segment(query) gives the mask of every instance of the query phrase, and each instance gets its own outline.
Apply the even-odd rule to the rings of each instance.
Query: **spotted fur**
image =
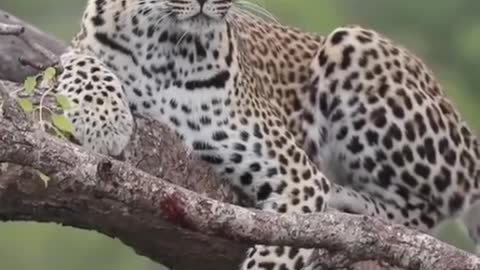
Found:
[[[238,11],[230,0],[90,0],[82,21],[82,30],[73,42],[78,59],[69,61],[60,88],[80,107],[69,116],[74,120],[79,141],[91,149],[108,154],[120,153],[130,136],[133,124],[128,108],[135,113],[152,117],[166,124],[179,135],[198,157],[210,163],[218,172],[252,199],[258,208],[279,213],[301,213],[322,212],[328,205],[344,211],[375,216],[429,232],[443,219],[460,213],[476,200],[478,193],[477,167],[478,143],[446,98],[425,65],[410,53],[372,31],[356,27],[337,29],[326,38],[265,21]],[[305,269],[311,250],[282,247],[256,246],[250,249],[241,269],[292,270]],[[101,128],[94,129],[87,119],[97,119]],[[104,92],[109,95],[108,102],[97,102]],[[94,79],[92,95],[85,89]],[[118,113],[105,118],[105,111]],[[102,71],[99,78],[91,69]]]
[[[419,58],[376,32],[356,26],[338,28],[325,39],[311,66],[313,73],[310,86],[305,89],[304,109],[304,143],[309,155],[329,177],[344,186],[352,187],[365,196],[370,205],[352,204],[354,200],[343,190],[332,196],[330,203],[333,207],[356,213],[375,215],[426,232],[433,232],[439,223],[448,218],[463,215],[479,198],[479,168],[478,163],[480,152],[478,141],[444,93],[431,72]],[[468,226],[472,236],[478,242],[478,222],[470,222]],[[471,211],[470,216],[478,214]]]
[[[94,151],[114,156],[119,156],[128,143],[133,130],[133,119],[129,109],[126,97],[123,91],[122,82],[101,62],[97,58],[89,56],[75,50],[72,50],[61,56],[61,62],[65,71],[59,76],[59,84],[56,91],[65,96],[70,100],[70,107],[66,113],[66,117],[74,124],[74,138],[84,146]]]

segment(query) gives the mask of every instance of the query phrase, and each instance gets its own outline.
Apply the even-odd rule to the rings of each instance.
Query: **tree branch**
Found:
[[[407,269],[480,269],[480,259],[427,236],[371,218],[334,213],[305,216],[301,215],[281,216],[243,208],[226,203],[238,203],[241,199],[202,162],[191,158],[181,145],[180,141],[161,125],[148,119],[137,119],[137,133],[127,151],[123,162],[106,157],[89,153],[70,143],[58,139],[33,128],[29,121],[8,95],[15,86],[10,84],[5,88],[0,85],[0,105],[0,140],[0,163],[7,162],[9,167],[0,168],[0,220],[31,220],[56,223],[94,230],[120,239],[139,253],[175,269],[209,269],[214,270],[237,269],[246,247],[252,243],[326,248],[318,253],[321,259],[315,260],[316,269],[339,269],[360,261],[371,260],[385,261]],[[47,188],[39,178],[36,169],[52,177]],[[11,79],[18,76],[9,69],[1,75]],[[18,74],[26,75],[25,70],[17,69]],[[11,59],[0,59],[12,65]],[[1,45],[4,39],[0,43],[0,55],[4,55]]]
[[[336,213],[329,213],[314,215],[279,215],[247,209],[217,201],[172,184],[137,169],[129,164],[106,157],[89,153],[78,147],[37,130],[29,128],[28,122],[19,117],[20,113],[14,104],[6,103],[4,118],[0,120],[0,161],[34,168],[52,177],[47,190],[37,183],[29,183],[25,189],[23,178],[8,182],[8,177],[0,184],[0,214],[5,219],[27,216],[35,220],[52,220],[66,224],[97,229],[106,233],[125,231],[127,225],[131,233],[132,225],[136,228],[133,238],[138,238],[137,232],[156,231],[166,227],[166,221],[177,226],[176,230],[184,230],[191,236],[195,235],[213,237],[219,241],[229,240],[233,243],[281,245],[324,248],[330,251],[341,251],[345,265],[331,256],[336,265],[331,264],[327,258],[321,261],[325,269],[348,266],[355,262],[369,259],[389,262],[406,269],[472,269],[480,268],[480,259],[436,240],[432,237],[414,232],[399,225],[391,225],[377,219]],[[12,190],[21,195],[19,200],[12,200]],[[158,253],[152,255],[157,258]]]
[[[31,25],[22,21],[11,14],[4,11],[0,10],[0,29],[4,34],[0,34],[0,80],[5,80],[19,82],[23,80],[26,76],[35,74],[39,71],[33,67],[26,65],[19,65],[20,58],[29,62],[43,63],[44,65],[50,64],[53,55],[59,55],[65,51],[66,47],[65,43],[43,32]],[[45,51],[39,52],[38,48],[49,48]]]
[[[0,115],[2,130],[0,134],[0,163],[8,161],[9,165],[4,173],[0,172],[0,218],[4,220],[26,220],[46,222],[53,222],[85,229],[96,230],[109,236],[118,238],[131,247],[138,253],[176,269],[231,269],[240,263],[245,248],[241,245],[207,237],[200,234],[196,235],[160,220],[155,224],[156,217],[150,215],[150,210],[137,210],[138,204],[155,203],[155,199],[149,200],[139,190],[136,194],[134,189],[142,189],[141,183],[135,183],[131,177],[125,178],[133,183],[126,183],[130,188],[114,194],[101,189],[106,187],[96,181],[94,174],[97,169],[87,165],[89,157],[87,153],[80,154],[80,149],[67,142],[61,141],[32,128],[32,124],[28,122],[13,100],[9,99],[3,104],[3,119]],[[144,119],[138,119],[137,135],[127,151],[126,161],[162,179],[173,181],[178,185],[195,188],[202,194],[224,201],[238,202],[229,186],[216,179],[209,167],[189,157],[175,137],[158,123]],[[138,200],[125,209],[115,196],[126,196],[131,194]],[[52,177],[47,190],[31,166]],[[28,135],[39,145],[35,154],[30,148],[24,152],[26,144],[25,137],[15,137]],[[39,158],[49,168],[32,166],[32,158]],[[11,142],[3,140],[8,134],[14,135]],[[184,254],[189,260],[177,260]],[[216,254],[209,257],[204,256],[205,252]],[[141,179],[158,180],[152,176],[145,178]],[[153,189],[151,185],[145,185],[145,189]],[[7,126],[11,132],[3,132]],[[55,145],[56,152],[50,152]],[[162,149],[159,151],[151,151],[151,149]],[[79,157],[70,159],[78,153]]]

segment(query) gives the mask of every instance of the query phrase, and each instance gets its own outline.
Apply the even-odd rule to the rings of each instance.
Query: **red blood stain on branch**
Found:
[[[171,193],[173,194],[165,194],[164,198],[159,201],[159,206],[161,213],[162,217],[169,222],[176,225],[186,229],[194,229],[192,225],[188,220],[185,213],[185,207],[184,199],[181,194]],[[97,172],[101,179],[105,181],[109,181],[109,179],[115,179],[113,171],[112,173],[113,164],[109,161],[104,161],[106,162],[101,162],[98,166]]]
[[[185,208],[182,198],[173,193],[169,196],[161,201],[160,202],[160,208],[162,215],[166,220],[183,228],[191,230],[195,228],[191,224],[186,217]]]

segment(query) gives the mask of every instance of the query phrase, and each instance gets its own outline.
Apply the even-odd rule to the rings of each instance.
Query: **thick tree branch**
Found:
[[[2,141],[2,150],[6,147],[11,154],[0,150],[0,163],[8,161],[9,165],[5,172],[0,172],[0,217],[4,220],[26,220],[57,223],[92,230],[96,230],[107,235],[118,238],[131,247],[138,253],[176,269],[230,269],[239,264],[244,252],[244,246],[216,238],[192,233],[160,220],[153,222],[158,218],[151,216],[150,210],[137,210],[139,203],[156,203],[139,192],[135,193],[134,188],[142,189],[141,183],[127,183],[132,189],[125,189],[123,195],[132,193],[139,201],[131,205],[129,210],[119,206],[118,193],[114,194],[90,185],[96,185],[95,179],[84,173],[94,173],[96,169],[88,166],[88,162],[80,158],[70,159],[70,155],[76,155],[78,148],[64,148],[71,143],[56,140],[57,153],[49,153],[51,140],[49,135],[33,129],[13,100],[9,99],[3,104],[3,112],[2,125],[6,120],[13,132],[21,136],[28,134],[38,139],[38,150],[44,151],[41,158],[50,169],[36,168],[53,178],[46,190],[36,172],[30,168],[32,164],[22,162],[39,156],[29,150],[21,154],[16,147],[26,146],[23,142],[12,144]],[[144,119],[138,119],[137,136],[127,150],[126,161],[156,176],[183,186],[194,188],[200,193],[220,200],[234,202],[238,201],[229,187],[216,178],[208,166],[190,158],[181,146],[180,142],[158,123]],[[78,166],[85,172],[74,171],[71,166]],[[0,137],[8,135],[1,130]],[[57,154],[63,156],[55,162]],[[145,178],[141,179],[157,179],[152,176]],[[89,159],[85,153],[80,157]],[[145,189],[152,188],[152,185],[146,185]],[[183,256],[189,259],[178,260]],[[213,255],[206,257],[205,252]],[[15,158],[6,160],[10,156]],[[11,164],[27,165],[16,166]]]
[[[238,203],[239,199],[228,185],[224,184],[200,161],[191,159],[179,142],[170,132],[154,121],[138,119],[137,134],[126,153],[124,162],[86,152],[80,148],[32,128],[27,120],[8,95],[0,95],[0,104],[5,103],[0,109],[0,162],[8,162],[8,167],[0,171],[0,220],[32,220],[59,223],[87,229],[93,229],[110,236],[117,237],[141,254],[175,269],[236,269],[243,256],[243,251],[248,244],[257,243],[327,248],[328,252],[321,251],[322,258],[317,265],[317,269],[330,269],[348,266],[357,261],[378,260],[389,262],[407,269],[480,269],[479,259],[427,236],[373,219],[333,213],[311,216],[281,216],[249,210],[220,202]],[[0,42],[0,55],[9,50],[10,58],[0,58],[0,63],[6,63],[13,68],[0,69],[0,76],[18,81],[23,80],[24,76],[35,72],[17,66],[13,61],[19,58],[12,46],[3,46],[3,38]],[[35,170],[39,170],[52,177],[46,189]],[[48,60],[34,47],[31,59]],[[56,42],[39,34],[38,42]],[[31,49],[31,42],[21,43]],[[13,23],[10,15],[5,23]],[[25,27],[27,35],[30,28]]]
[[[213,200],[150,175],[126,163],[86,152],[80,148],[34,129],[28,128],[27,121],[22,120],[15,105],[7,102],[4,111],[5,118],[0,119],[0,161],[34,168],[52,177],[49,189],[43,189],[28,185],[26,189],[33,193],[12,204],[11,188],[21,191],[22,180],[1,183],[0,212],[3,217],[8,219],[17,214],[41,220],[47,217],[62,223],[86,226],[110,232],[113,227],[105,228],[105,217],[115,222],[128,221],[136,224],[143,223],[140,232],[164,229],[166,221],[194,234],[199,233],[204,236],[209,236],[246,244],[256,243],[302,247],[321,247],[331,251],[341,251],[345,265],[339,265],[338,259],[333,266],[326,257],[322,262],[325,269],[350,265],[354,262],[370,259],[390,262],[407,269],[475,269],[480,269],[480,258],[458,250],[431,237],[408,230],[398,225],[391,225],[372,218],[335,213],[328,213],[316,215],[278,215],[247,209]],[[26,202],[33,207],[33,211],[18,212]],[[102,218],[102,222],[87,223],[93,217]],[[61,214],[57,216],[51,216],[51,212]]]

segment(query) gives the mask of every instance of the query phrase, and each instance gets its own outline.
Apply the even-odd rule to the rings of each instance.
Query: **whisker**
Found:
[[[229,23],[236,28],[238,25],[238,23],[235,17],[235,15],[237,15],[233,9],[232,8],[231,12],[228,12],[225,17],[225,20]]]
[[[252,11],[240,8],[241,7],[235,7],[232,12],[241,17],[246,17],[249,19],[259,21],[263,23],[267,23],[267,21],[262,17],[252,13]]]
[[[233,7],[232,9],[232,13],[240,17],[246,17],[252,20],[259,21],[260,21],[263,23],[267,23],[267,21],[262,17],[260,17],[252,13],[251,11],[242,9],[238,7]],[[231,20],[234,21],[236,20]]]
[[[248,2],[253,2],[259,4],[260,5],[261,4],[265,4],[265,1],[263,0],[251,0]],[[242,1],[247,1],[245,0],[239,0]]]
[[[158,19],[155,24],[157,27],[161,22],[162,24],[162,21],[168,17],[173,14],[173,11],[168,11],[168,12]]]
[[[187,36],[188,32],[186,30],[183,35],[182,33],[182,35],[178,40],[176,44],[176,47],[180,46],[179,45],[186,36]]]
[[[242,0],[241,0],[237,2],[239,5],[241,7],[250,11],[252,11],[264,16],[269,19],[276,23],[279,23],[279,21],[273,14],[263,7],[259,5],[248,1]]]

